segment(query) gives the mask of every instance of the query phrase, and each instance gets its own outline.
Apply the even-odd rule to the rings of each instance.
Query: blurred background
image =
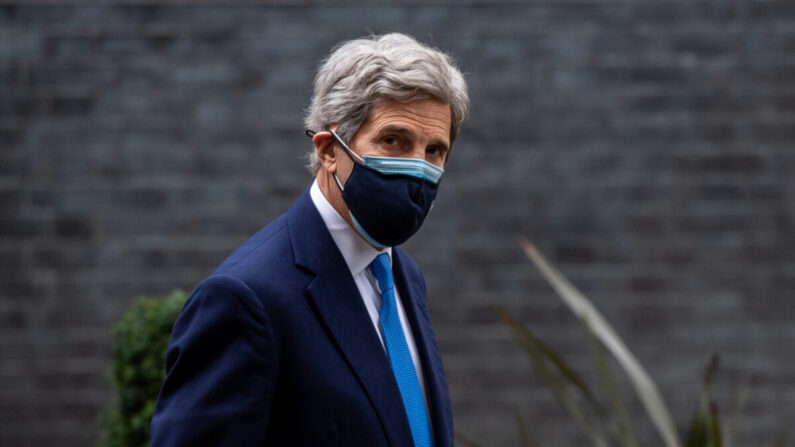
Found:
[[[743,424],[742,446],[769,443],[795,420],[795,140],[795,1],[610,0],[532,1],[402,1],[391,5],[320,1],[184,2],[147,0],[94,2],[1,1],[0,23],[0,446],[86,446],[97,444],[97,417],[110,402],[111,326],[138,295],[193,289],[241,242],[283,212],[312,181],[302,157],[312,147],[301,126],[316,66],[337,42],[371,33],[403,31],[453,54],[470,82],[472,109],[453,151],[435,208],[424,228],[405,246],[422,268],[429,288],[429,308],[446,367],[457,430],[486,447],[518,445],[514,408],[520,408],[534,437],[549,447],[587,444],[536,378],[529,362],[489,307],[499,303],[579,367],[591,364],[581,327],[522,253],[518,238],[529,237],[604,313],[658,383],[678,426],[686,426],[695,409],[704,365],[712,352],[722,355],[715,397],[729,404],[733,390],[754,374],[756,379]],[[661,445],[651,427],[641,420],[637,427],[640,445]],[[643,411],[636,399],[631,399],[631,414]]]

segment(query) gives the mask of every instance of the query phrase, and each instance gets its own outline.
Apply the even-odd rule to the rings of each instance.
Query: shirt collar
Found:
[[[324,196],[315,179],[310,189],[310,195],[313,202],[343,257],[352,275],[356,275],[368,267],[378,254],[387,253],[391,260],[391,246],[382,250],[378,250],[365,241],[342,217],[333,207]]]

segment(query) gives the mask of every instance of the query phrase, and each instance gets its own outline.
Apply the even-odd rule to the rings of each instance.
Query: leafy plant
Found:
[[[602,394],[606,396],[607,404],[599,400],[586,383],[566,361],[531,331],[498,306],[494,308],[514,339],[529,357],[538,377],[594,447],[616,446],[623,447],[637,447],[633,426],[623,402],[616,378],[611,370],[605,351],[610,353],[624,372],[646,411],[649,419],[666,447],[730,447],[750,390],[750,381],[741,396],[729,425],[722,425],[717,405],[710,395],[712,379],[718,365],[717,355],[711,358],[705,370],[702,389],[697,407],[683,444],[661,394],[649,375],[608,322],[588,299],[545,259],[529,241],[522,240],[522,246],[526,254],[562,300],[586,328],[592,358],[598,375]],[[526,426],[517,411],[517,422],[523,447],[535,447],[540,445],[531,438]],[[773,445],[783,447],[786,441],[786,434],[781,434]],[[477,446],[474,442],[460,435],[457,439],[466,441],[466,446]]]
[[[161,384],[165,377],[165,353],[172,328],[187,298],[187,293],[180,291],[173,291],[170,295],[158,298],[140,297],[136,299],[120,320],[111,330],[114,340],[113,360],[109,377],[114,394],[114,400],[101,419],[101,445],[107,447],[142,447],[149,446],[150,432],[150,423]]]

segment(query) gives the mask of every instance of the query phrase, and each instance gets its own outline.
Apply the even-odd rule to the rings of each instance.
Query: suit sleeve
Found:
[[[255,293],[238,279],[227,276],[213,276],[202,282],[191,294],[173,328],[166,354],[166,378],[162,386],[151,423],[151,447],[168,447],[205,445],[220,446],[264,445],[278,373],[278,357],[273,332],[265,309]]]

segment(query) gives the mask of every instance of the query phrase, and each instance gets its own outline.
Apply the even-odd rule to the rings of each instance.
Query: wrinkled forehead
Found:
[[[390,132],[429,139],[438,140],[449,147],[452,121],[450,105],[433,98],[428,98],[406,102],[401,102],[388,99],[380,100],[372,106],[360,130],[365,129],[370,132]]]

